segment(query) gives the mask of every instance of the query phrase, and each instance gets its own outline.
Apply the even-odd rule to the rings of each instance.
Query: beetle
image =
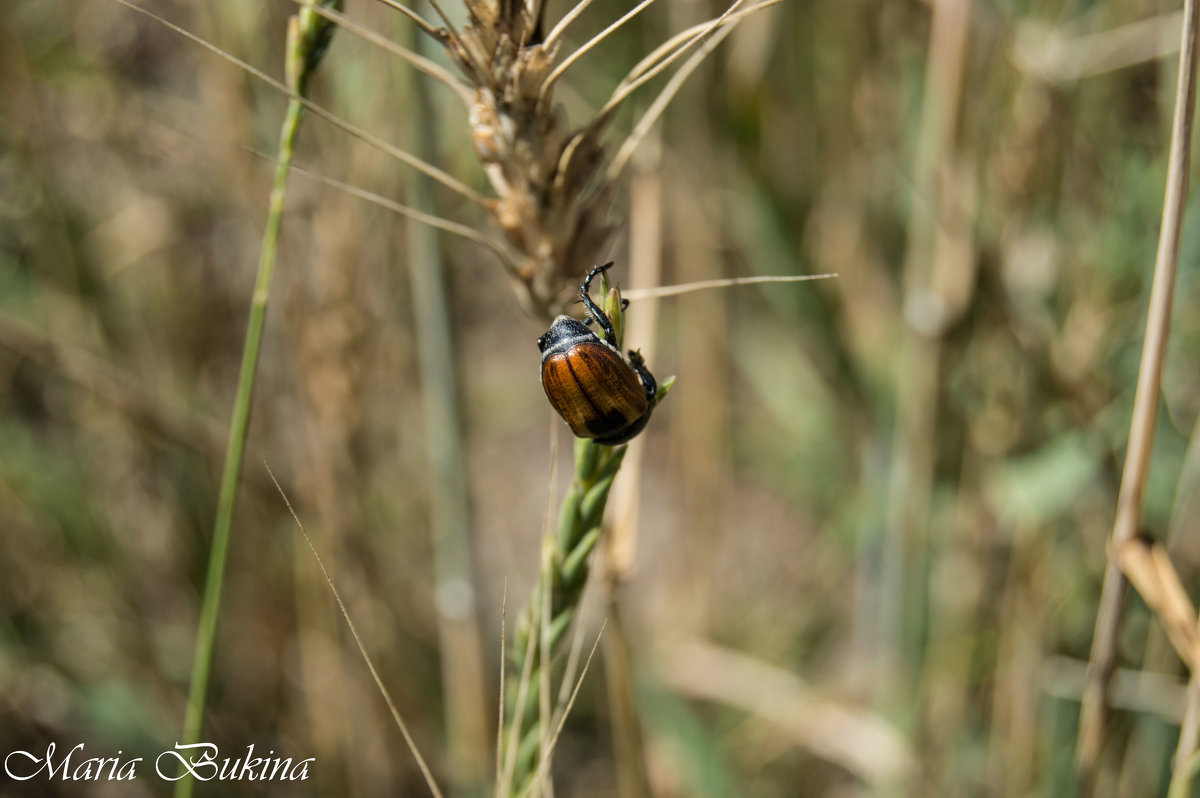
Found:
[[[549,401],[577,437],[594,439],[598,443],[612,446],[628,442],[645,428],[655,404],[658,385],[638,352],[630,351],[627,358],[621,353],[611,319],[590,297],[589,290],[593,278],[615,265],[611,262],[591,269],[580,286],[580,299],[588,314],[584,322],[561,314],[552,323],[548,331],[537,339],[541,355],[541,383]],[[603,339],[589,328],[594,322],[603,334]]]

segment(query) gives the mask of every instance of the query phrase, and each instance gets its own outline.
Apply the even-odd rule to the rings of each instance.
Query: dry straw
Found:
[[[1136,541],[1155,430],[1166,344],[1170,327],[1172,301],[1187,192],[1196,91],[1197,37],[1200,32],[1200,9],[1195,0],[1185,0],[1176,96],[1160,234],[1131,426],[1111,540],[1108,567],[1105,574],[1082,703],[1077,751],[1079,795],[1090,796],[1095,788],[1103,743],[1109,685],[1115,668],[1117,640],[1128,579],[1133,579],[1171,634],[1171,641],[1181,647],[1180,624],[1195,625],[1195,613],[1175,600],[1166,600],[1182,591],[1158,589],[1172,580],[1147,580],[1147,573],[1174,575],[1163,555],[1153,557],[1154,568],[1144,567]],[[1176,761],[1176,771],[1170,792],[1171,796],[1189,794],[1191,768],[1181,766],[1193,756],[1200,705],[1200,682],[1194,666],[1194,646],[1189,642],[1179,651],[1191,670],[1188,707]]]

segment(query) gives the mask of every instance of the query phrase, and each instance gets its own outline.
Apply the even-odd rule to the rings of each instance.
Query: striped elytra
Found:
[[[617,352],[597,340],[574,343],[566,352],[551,353],[543,360],[541,377],[544,390],[553,407],[562,416],[576,436],[614,443],[624,442],[618,439],[647,414],[648,404],[643,385],[639,377]]]

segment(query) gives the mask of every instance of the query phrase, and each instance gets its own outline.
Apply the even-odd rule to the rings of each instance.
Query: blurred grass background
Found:
[[[635,180],[661,214],[661,281],[836,271],[838,281],[698,293],[659,302],[652,370],[680,380],[645,435],[635,573],[622,594],[654,791],[662,796],[1061,795],[1070,791],[1078,706],[1131,408],[1162,199],[1179,27],[1174,5],[1155,2],[855,2],[783,4],[747,20],[677,97]],[[226,62],[108,0],[17,0],[0,21],[0,752],[86,743],[90,756],[152,756],[174,744],[180,728],[225,432],[272,168],[251,151],[271,151],[286,100]],[[443,683],[430,533],[433,507],[410,283],[409,226],[391,213],[296,175],[292,179],[231,556],[205,735],[231,757],[255,747],[318,760],[304,785],[201,784],[199,795],[423,795],[423,786],[264,467],[269,460],[330,567],[374,658],[445,785],[454,782],[442,721],[446,698],[472,688]],[[552,419],[536,379],[539,320],[526,317],[492,254],[443,236],[473,553],[487,670],[479,714],[493,729],[504,581],[511,618],[532,586],[550,477]],[[1195,586],[1200,326],[1196,223],[1187,226],[1144,522]],[[1182,702],[1182,671],[1145,608],[1131,596],[1099,794],[1163,795]],[[394,59],[342,31],[319,73],[313,98],[352,123],[412,150],[422,126],[442,167],[483,189],[458,104],[431,84],[432,106],[414,116],[414,75]],[[719,4],[662,0],[570,70],[559,94],[571,118],[585,120],[632,64],[671,34],[723,11]],[[267,72],[279,75],[288,2],[149,3],[150,8]],[[555,778],[560,796],[616,795],[602,665],[590,674],[560,745]],[[404,201],[409,180],[403,167],[310,116],[297,161],[319,172]],[[2,795],[160,795],[166,790],[146,763],[133,784],[0,783]],[[410,27],[387,8],[360,0],[347,13],[400,42]],[[618,12],[598,3],[570,29],[568,50],[601,30]],[[475,210],[435,190],[438,213],[479,225]],[[628,234],[611,248],[623,286],[642,287],[625,269]],[[862,733],[867,728],[898,731],[900,748]],[[584,626],[593,635],[604,610],[597,605]]]

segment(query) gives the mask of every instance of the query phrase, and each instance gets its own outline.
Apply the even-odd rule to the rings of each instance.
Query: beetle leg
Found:
[[[589,292],[591,281],[596,274],[603,272],[612,267],[614,263],[610,262],[601,266],[594,267],[586,276],[581,286],[581,300],[587,310],[589,317],[585,323],[590,323],[593,319],[604,332],[605,340],[615,348],[619,347],[611,320],[591,298]]]
[[[605,272],[613,266],[615,262],[609,262],[603,265],[593,267],[585,277],[582,286],[582,293],[586,295],[588,293],[592,279],[598,274]]]
[[[656,379],[646,367],[644,361],[639,351],[634,350],[630,350],[628,354],[631,366],[641,379],[646,395],[648,406],[652,408],[654,406],[657,389]]]

